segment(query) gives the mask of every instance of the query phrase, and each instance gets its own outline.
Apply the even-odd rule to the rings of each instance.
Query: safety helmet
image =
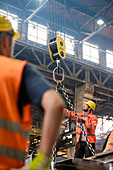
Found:
[[[96,106],[94,102],[92,101],[87,101],[89,102],[85,102],[83,103],[87,105],[94,111]]]
[[[13,31],[14,39],[16,39],[20,38],[20,35],[14,31],[14,30],[10,21],[7,17],[0,14],[0,32],[11,31],[12,30]]]

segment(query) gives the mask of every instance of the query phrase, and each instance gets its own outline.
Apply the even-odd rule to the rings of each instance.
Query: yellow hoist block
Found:
[[[48,44],[50,56],[53,61],[56,62],[57,58],[59,61],[60,58],[65,59],[66,54],[65,51],[65,43],[63,39],[64,38],[59,37],[61,36],[56,36],[58,37],[49,40]]]

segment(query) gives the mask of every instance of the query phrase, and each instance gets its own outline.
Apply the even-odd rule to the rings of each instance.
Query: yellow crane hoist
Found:
[[[59,60],[60,58],[65,59],[66,54],[65,53],[65,43],[62,37],[58,36],[57,37],[49,40],[48,44],[50,56],[53,61],[56,62],[56,60]]]

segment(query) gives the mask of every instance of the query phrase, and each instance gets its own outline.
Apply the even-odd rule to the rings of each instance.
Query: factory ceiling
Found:
[[[24,19],[24,22],[28,22],[28,20],[32,20],[34,21],[39,20],[44,24],[51,29],[49,30],[54,29],[54,31],[64,31],[73,35],[75,39],[81,43],[82,42],[87,40],[92,40],[93,38],[100,37],[104,40],[108,40],[112,42],[113,42],[113,1],[111,0],[97,0],[93,1],[89,0],[79,0],[81,1],[75,0],[23,0],[25,1],[19,0],[1,0],[0,3],[0,8],[18,14],[19,18]],[[97,21],[99,18],[103,18],[104,22],[105,23],[101,26],[97,26]]]

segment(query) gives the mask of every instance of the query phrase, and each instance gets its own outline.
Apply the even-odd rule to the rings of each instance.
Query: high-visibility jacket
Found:
[[[27,63],[26,61],[21,61],[13,59],[3,56],[0,55],[0,170],[7,170],[11,168],[19,168],[23,166],[24,166],[25,158],[26,154],[26,150],[28,146],[29,135],[29,131],[31,127],[31,119],[30,106],[29,104],[24,106],[23,109],[23,115],[22,119],[19,112],[18,105],[19,91],[22,78],[22,75],[24,67]]]
[[[85,124],[84,122],[86,129],[86,133],[90,143],[95,143],[96,141],[95,131],[98,121],[97,117],[91,113],[90,113],[85,121]],[[63,113],[64,111],[64,113],[67,117],[71,117],[72,119],[79,120],[77,119],[79,118],[84,119],[85,113],[84,114],[80,113],[77,113],[78,116],[76,118],[75,113],[72,112],[67,109],[64,109]],[[78,143],[80,140],[82,129],[82,124],[78,123],[78,121],[76,123],[76,138]]]
[[[112,131],[108,138],[106,146],[104,150],[104,152],[109,151],[113,151],[113,131]]]

